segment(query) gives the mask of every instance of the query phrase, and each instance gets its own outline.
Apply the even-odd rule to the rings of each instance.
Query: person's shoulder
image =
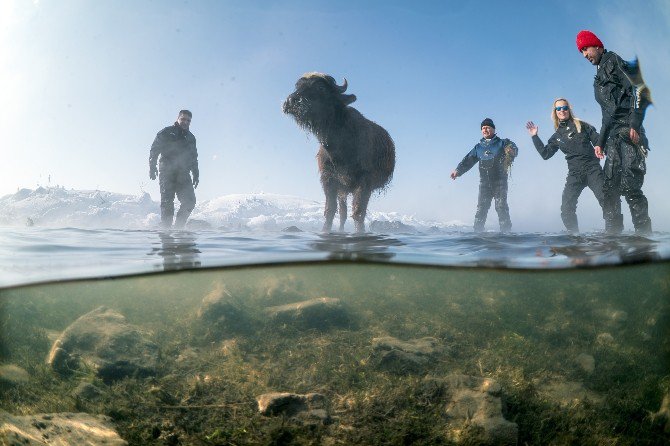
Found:
[[[575,121],[579,121],[580,124],[585,128],[590,129],[595,129],[595,127],[589,123],[583,120],[579,119],[575,119]]]
[[[165,127],[157,133],[160,135],[164,135],[173,131],[175,127],[174,125],[170,125],[170,126]]]
[[[623,62],[623,60],[619,55],[612,51],[606,51],[602,56],[600,65],[603,66],[616,66]]]
[[[621,59],[621,57],[615,52],[610,50],[606,50],[603,54],[603,57],[612,58],[616,58]]]

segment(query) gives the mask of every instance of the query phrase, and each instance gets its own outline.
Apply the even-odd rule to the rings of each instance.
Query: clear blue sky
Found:
[[[600,110],[593,97],[592,81],[595,70],[577,51],[574,37],[580,29],[592,29],[609,49],[628,59],[638,54],[655,103],[645,121],[651,149],[645,186],[655,229],[670,230],[669,175],[670,151],[663,133],[670,108],[670,4],[667,0],[637,1],[478,1],[295,1],[1,0],[0,5],[0,125],[2,159],[0,195],[49,183],[77,189],[98,189],[135,194],[145,191],[158,200],[158,182],[148,180],[148,150],[157,131],[173,122],[179,109],[188,107],[194,114],[191,129],[198,139],[201,182],[196,192],[199,202],[230,193],[268,192],[323,200],[315,159],[317,144],[280,111],[281,104],[303,72],[320,71],[349,80],[349,91],[359,97],[353,106],[388,130],[397,145],[397,167],[391,187],[382,196],[373,196],[370,208],[444,221],[472,222],[477,198],[478,172],[476,168],[454,182],[447,175],[480,138],[480,123],[485,116],[493,118],[499,135],[515,140],[521,152],[513,167],[509,198],[514,229],[528,231],[561,230],[559,207],[567,166],[560,152],[546,162],[536,153],[524,125],[531,118],[539,127],[544,142],[553,132],[550,113],[554,97],[568,97],[580,117],[600,128]],[[599,208],[590,191],[584,191],[578,209],[582,230],[603,227]],[[497,216],[492,208],[488,220],[497,228]],[[626,227],[630,228],[630,215],[624,202]]]

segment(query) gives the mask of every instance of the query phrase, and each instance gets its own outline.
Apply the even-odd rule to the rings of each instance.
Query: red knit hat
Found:
[[[576,41],[577,47],[580,52],[583,48],[592,47],[599,47],[604,48],[604,46],[600,39],[593,33],[587,30],[582,30],[577,34]]]

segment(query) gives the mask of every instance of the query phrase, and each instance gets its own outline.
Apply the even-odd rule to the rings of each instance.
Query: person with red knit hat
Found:
[[[595,98],[601,107],[602,115],[602,124],[598,140],[594,148],[596,156],[601,159],[606,158],[604,167],[603,202],[606,231],[612,233],[620,233],[623,229],[623,216],[621,212],[621,198],[622,194],[628,203],[636,233],[651,233],[651,220],[648,214],[648,201],[641,189],[646,171],[646,159],[649,148],[644,128],[642,124],[646,108],[651,102],[648,90],[642,79],[637,61],[627,62],[614,52],[606,50],[601,40],[592,31],[582,30],[577,34],[576,41],[577,48],[588,61],[597,67],[594,83]]]

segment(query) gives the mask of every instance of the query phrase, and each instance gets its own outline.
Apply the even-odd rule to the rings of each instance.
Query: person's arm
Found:
[[[457,177],[461,176],[473,167],[479,160],[476,152],[477,146],[475,146],[462,160],[451,174],[450,177],[455,180]]]
[[[599,134],[595,128],[591,125],[585,122],[580,120],[582,128],[582,129],[586,134],[591,143],[594,147],[597,145],[599,138]]]
[[[196,142],[194,136],[193,147],[193,152],[190,169],[192,174],[192,183],[195,189],[198,187],[199,181],[199,175],[198,158]]]
[[[612,104],[612,106],[608,108],[603,108],[602,113],[602,120],[599,139],[595,145],[597,154],[599,147],[601,152],[605,145],[613,124],[613,115],[616,111],[617,104]],[[621,70],[617,68],[616,57],[612,57],[607,60],[599,70],[603,70],[603,72],[608,81],[621,85],[619,79],[618,80],[619,75],[623,76]],[[611,100],[615,100],[612,97]]]
[[[559,147],[556,140],[556,134],[552,135],[549,140],[547,145],[545,146],[538,135],[538,127],[532,121],[528,121],[526,125],[528,131],[532,138],[533,143],[537,151],[544,160],[551,158],[557,151]]]
[[[163,130],[156,135],[156,136],[152,144],[150,151],[149,165],[150,171],[150,179],[152,180],[156,179],[157,171],[157,164],[158,158],[161,152],[163,143]]]

